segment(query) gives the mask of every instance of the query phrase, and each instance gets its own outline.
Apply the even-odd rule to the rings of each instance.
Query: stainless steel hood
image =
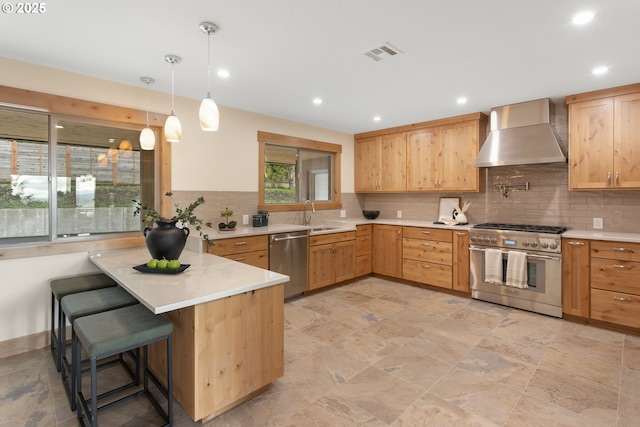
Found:
[[[560,145],[557,133],[551,124],[555,113],[555,107],[549,98],[498,107],[491,110],[490,117],[490,132],[477,157],[474,164],[475,167],[487,167],[536,164],[567,162],[567,159]]]

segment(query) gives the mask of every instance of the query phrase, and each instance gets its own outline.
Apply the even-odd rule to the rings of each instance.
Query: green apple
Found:
[[[157,268],[158,266],[158,260],[156,259],[152,259],[148,261],[146,265],[149,268]]]
[[[179,260],[176,259],[168,261],[167,268],[170,269],[179,269],[181,266],[181,264]]]
[[[166,269],[168,265],[168,261],[165,259],[161,259],[163,260],[158,260],[157,264],[157,268],[160,269]]]

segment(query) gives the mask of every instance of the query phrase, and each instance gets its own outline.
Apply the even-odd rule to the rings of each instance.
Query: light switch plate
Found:
[[[402,218],[402,212],[403,211],[399,210],[397,212],[397,218],[400,218],[398,219]]]
[[[243,223],[243,225],[248,225],[249,221],[249,215],[243,215],[242,219]]]
[[[593,218],[593,229],[603,229],[603,218]]]
[[[345,218],[346,216],[346,210],[340,210],[340,216],[341,218]]]

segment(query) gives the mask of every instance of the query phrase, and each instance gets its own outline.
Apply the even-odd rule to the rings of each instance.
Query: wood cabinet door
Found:
[[[479,169],[473,166],[478,150],[479,145],[478,138],[478,121],[468,121],[440,127],[440,136],[441,167],[440,174],[440,191],[478,191]]]
[[[373,272],[378,274],[400,278],[402,277],[402,228],[398,226],[375,224],[373,228],[373,242],[372,246],[373,260]]]
[[[581,102],[569,105],[569,188],[577,190],[584,189],[603,189],[612,187],[614,179],[613,150],[614,131],[614,106],[613,97]]]
[[[333,265],[334,273],[334,283],[337,283],[354,278],[356,266],[355,257],[355,241],[347,241],[334,244],[334,255]]]
[[[439,145],[439,136],[437,127],[415,130],[408,134],[407,141],[407,191],[436,191],[438,188],[440,150]]]
[[[334,243],[309,247],[309,282],[308,286],[310,290],[317,289],[335,283],[333,269]]]
[[[615,113],[614,136],[614,187],[623,188],[640,188],[640,93],[634,93],[615,97],[614,111]]]
[[[562,282],[563,290],[562,294],[563,304],[563,313],[584,318],[589,318],[590,314],[590,244],[588,240],[574,239],[562,239]]]
[[[453,289],[462,292],[470,292],[470,284],[469,245],[468,232],[464,231],[453,231]]]
[[[377,137],[355,140],[355,192],[370,192],[378,190],[380,169],[379,156],[380,145]]]
[[[406,191],[406,133],[400,133],[380,136],[380,145],[381,143],[380,154],[379,191],[391,192],[400,191]]]

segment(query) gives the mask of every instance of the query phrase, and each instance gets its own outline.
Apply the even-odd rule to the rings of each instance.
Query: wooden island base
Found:
[[[207,421],[268,389],[270,383],[284,374],[284,285],[281,284],[167,312],[163,314],[173,322],[173,383],[174,397],[184,408],[194,421]],[[166,348],[160,345],[149,346],[149,364],[161,380],[166,383],[166,375],[162,376],[166,365]]]

